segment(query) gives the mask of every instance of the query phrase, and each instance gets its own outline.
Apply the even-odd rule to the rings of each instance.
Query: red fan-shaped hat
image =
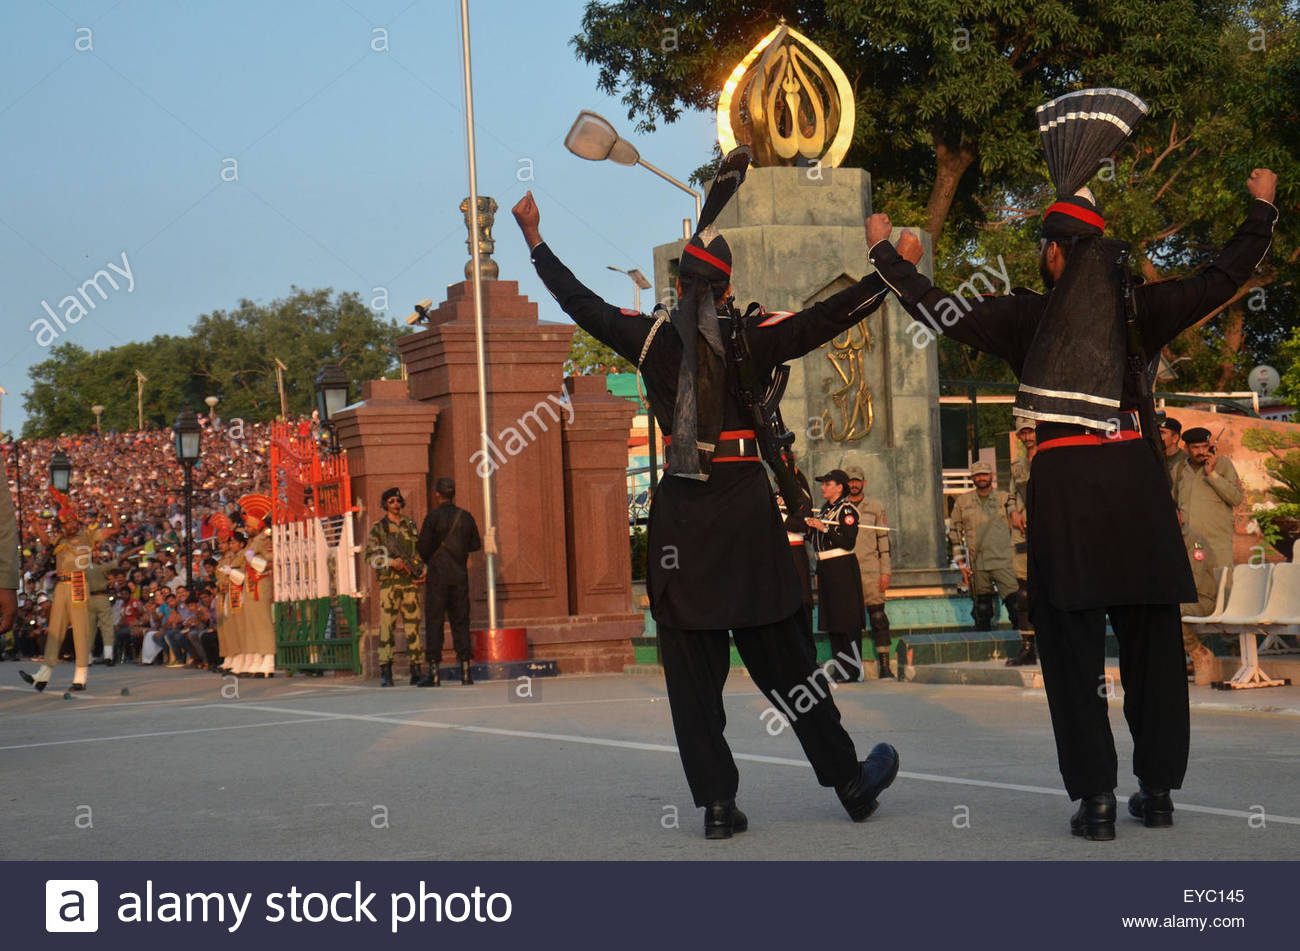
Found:
[[[261,493],[251,493],[238,498],[237,503],[246,519],[253,519],[264,524],[268,522],[272,509],[272,501],[268,495]]]
[[[234,530],[234,524],[228,516],[220,512],[212,514],[209,518],[209,523],[214,529],[218,538],[222,541],[227,540],[232,534]]]

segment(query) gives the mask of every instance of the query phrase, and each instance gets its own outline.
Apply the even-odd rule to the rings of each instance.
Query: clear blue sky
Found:
[[[402,319],[425,296],[441,301],[447,285],[463,279],[466,233],[457,205],[468,194],[457,1],[442,0],[5,0],[0,38],[0,258],[4,263],[0,295],[0,385],[7,390],[0,427],[19,430],[29,367],[47,356],[28,326],[108,263],[128,259],[136,288],[115,292],[59,338],[93,350],[185,330],[197,316],[248,298],[265,303],[297,287],[389,292],[389,315]],[[682,179],[707,158],[716,134],[711,115],[689,115],[649,136],[637,136],[618,101],[596,92],[596,70],[578,62],[568,41],[579,30],[582,0],[472,0],[471,7],[480,190],[500,204],[495,232],[502,279],[517,280],[547,320],[566,320],[537,280],[508,209],[531,186],[541,207],[543,234],[584,280],[610,300],[631,303],[631,282],[604,265],[651,270],[651,247],[680,235],[680,219],[694,214],[692,199],[643,169],[582,161],[563,149],[563,135],[582,107],[605,114],[653,162]],[[372,52],[373,29],[387,29],[389,52]],[[227,158],[238,160],[238,183],[221,181]],[[518,181],[521,160],[531,160],[535,182]],[[86,392],[87,406],[104,397]]]

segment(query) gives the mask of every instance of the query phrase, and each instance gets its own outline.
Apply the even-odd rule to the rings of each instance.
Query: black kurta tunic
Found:
[[[716,462],[707,481],[667,476],[661,480],[650,509],[648,541],[648,592],[652,613],[658,623],[686,630],[720,630],[753,627],[785,620],[800,610],[802,596],[765,467],[756,462]],[[776,365],[806,353],[868,316],[878,307],[888,289],[874,273],[845,290],[796,314],[761,314],[749,319],[748,336],[760,379],[765,379]],[[532,260],[540,276],[561,307],[580,327],[636,364],[654,321],[610,305],[584,286],[543,242],[532,249]],[[661,324],[642,364],[649,403],[663,432],[672,430],[682,343],[670,323]],[[723,431],[753,429],[753,422],[740,404],[731,385],[724,406]],[[729,351],[726,358],[729,382],[733,379],[734,369]],[[723,336],[730,334],[730,321],[721,319]]]
[[[1037,455],[1027,497],[1031,589],[1063,611],[1141,604],[1175,604],[1196,599],[1163,462],[1143,440],[1106,445],[1055,448]],[[939,291],[886,241],[873,246],[869,257],[912,315],[924,327],[1005,359],[1019,378],[1047,296],[1029,292],[997,297],[962,298]],[[1191,278],[1142,285],[1136,289],[1137,317],[1148,362],[1179,333],[1225,303],[1248,278],[1268,249],[1277,212],[1268,202],[1254,201],[1243,224],[1210,266]],[[1140,397],[1128,373],[1120,412],[1137,409]],[[1083,430],[1057,424],[1040,424],[1039,441]]]

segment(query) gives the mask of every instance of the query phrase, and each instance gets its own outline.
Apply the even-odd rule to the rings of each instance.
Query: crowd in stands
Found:
[[[249,492],[269,493],[270,425],[199,415],[202,432],[201,455],[192,472],[191,521],[193,527],[192,578],[186,577],[184,550],[185,524],[184,468],[177,462],[171,428],[20,440],[5,445],[5,464],[22,531],[19,612],[14,635],[4,643],[3,659],[24,660],[42,655],[55,579],[52,558],[40,536],[57,539],[56,502],[49,492],[51,460],[61,451],[72,465],[69,496],[87,524],[120,524],[120,530],[95,553],[96,563],[102,566],[111,605],[112,630],[96,632],[94,656],[106,662],[160,663],[176,667],[217,669],[214,574],[219,556],[216,513],[238,520],[236,500]],[[71,633],[67,634],[63,650],[71,656]]]

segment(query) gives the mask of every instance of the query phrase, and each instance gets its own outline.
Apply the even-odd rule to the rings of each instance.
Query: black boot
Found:
[[[977,595],[975,601],[972,612],[974,630],[985,631],[991,630],[994,616],[993,595]]]
[[[889,654],[885,652],[877,652],[878,674],[878,679],[894,679],[895,675],[891,668]]]
[[[435,662],[428,665],[428,670],[416,686],[421,687],[436,687],[440,685],[440,678],[439,667]]]
[[[1154,787],[1148,787],[1140,782],[1139,791],[1131,796],[1128,802],[1128,812],[1135,818],[1142,820],[1147,828],[1172,827],[1174,807],[1168,790]]]
[[[866,760],[861,763],[858,774],[849,781],[836,787],[838,797],[854,822],[863,822],[878,808],[878,795],[891,785],[897,774],[900,762],[897,750],[889,744],[881,743],[874,747]]]
[[[714,840],[731,838],[733,834],[746,831],[748,827],[747,816],[736,807],[734,800],[717,800],[708,804],[705,809],[704,827],[706,839]]]
[[[1115,839],[1116,798],[1111,791],[1083,798],[1077,811],[1070,821],[1072,835],[1081,836],[1094,841],[1107,841]]]
[[[467,660],[461,660],[461,681],[462,685],[471,685],[474,683],[471,671],[471,661]]]
[[[1016,630],[1020,629],[1020,624],[1019,613],[1016,594],[1013,593],[1002,599],[1011,629]]]
[[[1015,658],[1009,658],[1006,662],[1006,666],[1023,666],[1037,663],[1034,635],[1021,634],[1022,643],[1020,652]]]
[[[422,665],[413,663],[409,665],[410,669],[409,685],[416,686],[420,683],[424,675]]]
[[[381,678],[380,683],[380,687],[394,687],[394,682],[392,676],[392,663],[387,664],[382,664],[380,667]]]

